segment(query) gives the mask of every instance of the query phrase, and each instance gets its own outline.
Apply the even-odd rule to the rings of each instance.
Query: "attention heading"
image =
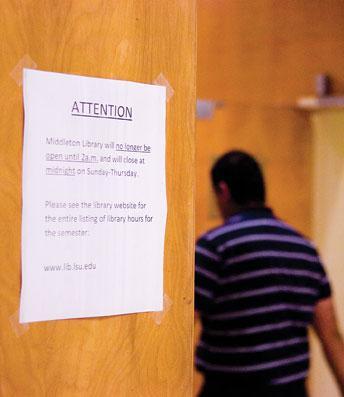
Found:
[[[132,107],[102,103],[94,102],[78,101],[74,101],[71,112],[71,116],[89,117],[94,118],[102,118],[120,120],[128,121],[132,121]]]

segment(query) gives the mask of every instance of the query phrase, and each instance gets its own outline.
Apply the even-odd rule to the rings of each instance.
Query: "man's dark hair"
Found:
[[[226,183],[230,191],[232,198],[237,205],[247,205],[251,203],[265,203],[265,185],[263,175],[260,167],[256,160],[250,155],[242,151],[235,150],[225,154],[216,161],[212,168],[211,172],[212,182],[215,190],[217,190],[221,181]]]

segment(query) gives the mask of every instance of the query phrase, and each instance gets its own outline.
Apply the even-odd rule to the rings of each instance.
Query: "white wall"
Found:
[[[339,319],[343,333],[344,331],[344,110],[321,110],[313,113],[311,117],[313,130],[313,212],[313,238],[319,249],[331,280]],[[311,397],[341,397],[325,361],[318,342],[312,337],[312,353],[313,357],[310,381]]]

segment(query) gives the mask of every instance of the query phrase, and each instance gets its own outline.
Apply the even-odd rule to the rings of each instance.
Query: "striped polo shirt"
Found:
[[[330,286],[317,252],[312,243],[288,225],[275,217],[269,208],[261,208],[243,211],[229,218],[225,224],[204,234],[197,242],[196,247],[195,306],[201,315],[202,325],[202,335],[197,348],[196,359],[197,368],[208,375],[224,376],[235,384],[246,384],[261,386],[281,385],[303,380],[307,375],[309,364],[309,351],[307,329],[311,323],[317,301],[330,296]]]

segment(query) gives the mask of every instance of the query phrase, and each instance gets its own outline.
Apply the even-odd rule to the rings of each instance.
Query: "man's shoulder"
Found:
[[[232,240],[236,241],[246,237],[250,239],[250,236],[254,236],[260,240],[265,236],[267,240],[273,239],[292,242],[294,241],[298,243],[306,246],[317,254],[317,251],[315,246],[311,240],[301,232],[286,222],[278,218],[275,217],[271,218],[246,219],[239,222],[231,223],[231,222],[223,224],[208,230],[199,237],[197,241],[197,246],[211,247],[215,250],[227,241]]]
[[[304,242],[304,244],[314,249],[314,251],[317,251],[314,243],[311,238],[307,236],[299,230],[288,223],[284,221],[277,219],[278,222],[279,220],[281,230],[286,230],[287,234],[296,238]]]
[[[221,236],[226,233],[227,224],[222,224],[208,230],[199,236],[196,243],[197,246],[202,246],[213,247],[215,250],[218,243],[218,236]]]
[[[213,228],[202,234],[199,238],[199,240],[211,242],[215,242],[220,239],[224,237],[231,237],[232,234],[243,233],[247,234],[261,232],[266,228],[269,228],[275,232],[282,231],[301,236],[302,235],[289,225],[281,220],[277,218],[255,218],[251,219],[245,219],[235,222],[230,221]]]

